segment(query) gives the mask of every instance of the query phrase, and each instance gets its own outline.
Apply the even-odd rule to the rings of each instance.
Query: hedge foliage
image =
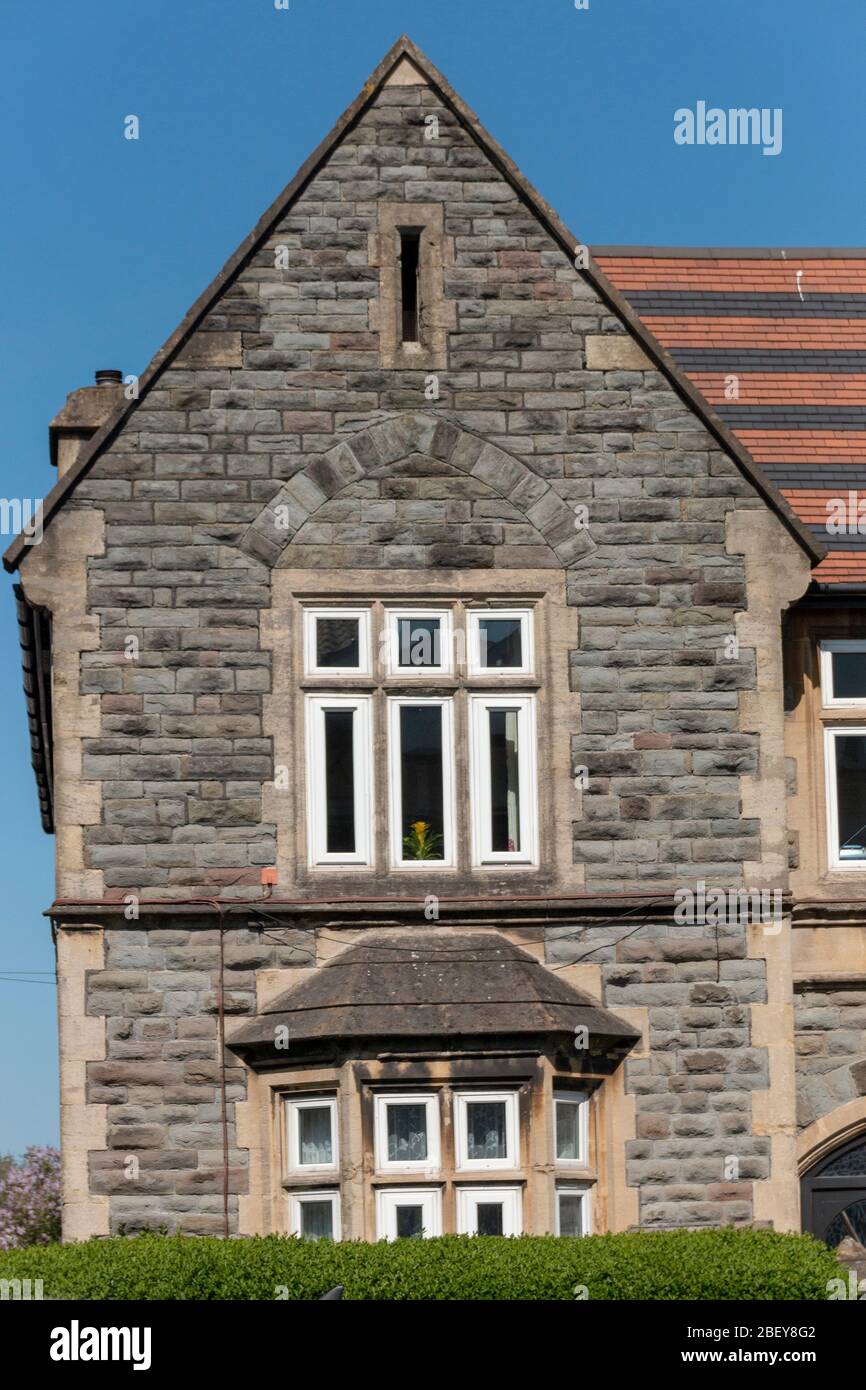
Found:
[[[143,1235],[90,1240],[84,1243],[43,1246],[0,1253],[0,1279],[42,1279],[45,1298],[109,1300],[314,1300],[338,1283],[344,1285],[346,1300],[571,1300],[582,1296],[594,1300],[826,1300],[828,1280],[839,1277],[840,1268],[830,1250],[811,1237],[747,1230],[721,1230],[615,1234],[584,1238],[528,1237],[448,1237],[392,1243],[307,1243],[284,1236],[241,1238],[228,1241],[210,1237]]]

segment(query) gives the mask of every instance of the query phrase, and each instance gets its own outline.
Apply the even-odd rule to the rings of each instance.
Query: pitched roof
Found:
[[[408,58],[480,146],[570,259],[582,242],[572,234],[423,53],[404,35],[399,39],[366,82],[360,94],[274,202],[191,309],[140,376],[138,400],[121,402],[100,430],[83,447],[76,462],[44,499],[43,523],[47,527],[77,483],[111,442],[194,332],[199,323],[282,218],[351,126],[362,116],[387,78],[402,61]],[[624,322],[648,356],[770,506],[815,562],[824,554],[810,532],[733,433],[668,354],[596,262],[591,261],[584,273],[599,295]],[[16,570],[25,551],[26,539],[22,534],[9,546],[3,558],[6,570]]]
[[[287,1026],[292,1045],[364,1038],[458,1038],[573,1033],[576,1026],[585,1026],[596,1051],[630,1047],[640,1036],[633,1026],[600,1006],[592,996],[575,988],[499,933],[464,932],[451,929],[372,932],[269,1004],[256,1018],[241,1025],[226,1041],[235,1050],[273,1059],[275,1027]]]
[[[866,496],[866,249],[743,249],[628,247],[594,247],[598,262],[684,372],[739,439],[799,517],[829,552],[813,573],[817,582],[835,585],[866,584],[866,536],[827,534],[828,506],[835,498],[847,502],[849,490]]]

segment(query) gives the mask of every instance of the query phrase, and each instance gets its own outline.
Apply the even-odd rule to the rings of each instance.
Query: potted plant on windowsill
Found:
[[[410,824],[410,833],[403,837],[403,857],[407,860],[430,860],[443,858],[442,847],[443,838],[442,834],[434,833],[429,823],[420,819]]]

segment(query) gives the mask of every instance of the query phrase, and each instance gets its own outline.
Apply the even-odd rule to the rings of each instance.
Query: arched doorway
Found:
[[[862,1133],[839,1146],[817,1162],[801,1179],[803,1227],[834,1248],[846,1237],[853,1237],[866,1247],[866,1133]]]

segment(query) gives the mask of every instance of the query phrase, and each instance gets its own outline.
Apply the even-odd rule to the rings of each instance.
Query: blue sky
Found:
[[[866,9],[860,0],[715,0],[592,0],[586,12],[565,0],[290,0],[287,12],[268,0],[4,0],[0,29],[0,104],[3,213],[0,221],[2,493],[5,498],[42,496],[52,484],[46,427],[70,390],[91,383],[97,367],[138,373],[264,210],[354,97],[385,52],[404,30],[422,47],[580,239],[590,243],[789,246],[863,244]],[[0,606],[0,714],[6,779],[0,803],[0,868],[5,888],[0,926],[0,1152],[57,1140],[56,1002],[52,985],[8,979],[9,972],[52,971],[51,933],[41,914],[53,897],[53,844],[40,830],[27,743],[12,592]],[[690,147],[674,144],[674,110],[708,105],[783,108],[783,151],[772,159],[753,147]],[[140,140],[123,139],[124,118],[132,113],[140,119]]]

